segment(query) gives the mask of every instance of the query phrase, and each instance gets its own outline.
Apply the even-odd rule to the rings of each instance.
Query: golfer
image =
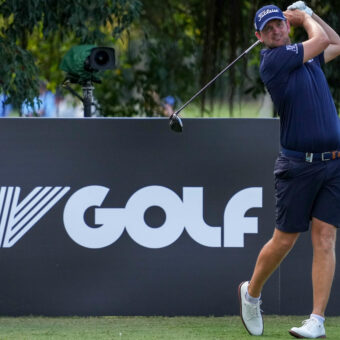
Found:
[[[313,290],[313,309],[309,319],[304,321],[301,327],[294,327],[289,330],[290,334],[298,338],[322,338],[326,336],[324,325],[325,312],[331,289],[335,268],[335,253],[336,231],[340,224],[340,121],[321,66],[340,55],[340,39],[337,33],[300,0],[289,7],[284,13],[277,7],[273,5],[266,6],[258,10],[255,17],[256,36],[267,48],[261,51],[260,75],[271,96],[275,107],[280,117],[280,133],[281,151],[275,163],[276,226],[273,236],[264,246],[259,255],[250,281],[241,283],[239,287],[239,296],[242,321],[251,335],[263,335],[263,323],[260,307],[260,299],[261,291],[266,281],[293,247],[300,233],[308,231],[310,226],[313,249],[312,278]],[[290,26],[301,26],[307,33],[309,39],[301,43],[291,43],[289,38]]]

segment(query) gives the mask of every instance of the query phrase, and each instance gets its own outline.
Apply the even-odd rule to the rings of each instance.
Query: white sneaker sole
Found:
[[[299,339],[307,338],[293,331],[289,330],[289,334],[296,338],[301,338]],[[321,335],[323,336],[316,337],[319,338],[326,338],[326,335]]]

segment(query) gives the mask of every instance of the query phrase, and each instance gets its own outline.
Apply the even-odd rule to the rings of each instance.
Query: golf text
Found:
[[[262,187],[252,187],[241,190],[232,196],[225,206],[223,220],[224,226],[210,226],[203,219],[203,187],[183,187],[182,199],[170,189],[162,186],[147,186],[136,191],[128,200],[124,208],[105,208],[101,206],[109,192],[109,188],[102,186],[93,185],[81,188],[72,194],[68,199],[64,209],[63,220],[66,231],[73,241],[84,247],[95,249],[106,247],[117,241],[125,230],[136,243],[147,248],[161,248],[169,246],[179,238],[185,229],[192,239],[203,246],[212,247],[244,247],[244,233],[258,233],[258,217],[245,217],[245,213],[251,208],[262,208]],[[1,247],[7,248],[13,246],[31,228],[69,191],[71,187],[36,187],[23,199],[19,202],[20,187],[0,187],[0,227]],[[145,220],[145,213],[150,207],[159,207],[165,212],[165,219],[162,225],[156,228],[148,225]],[[94,219],[95,227],[88,225],[85,220],[85,214],[90,208],[94,208]]]

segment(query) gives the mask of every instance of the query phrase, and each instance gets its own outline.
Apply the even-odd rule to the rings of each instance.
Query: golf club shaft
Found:
[[[227,66],[218,74],[201,89],[188,101],[179,109],[173,114],[178,115],[180,111],[181,111],[188,105],[198,96],[214,82],[215,82],[217,78],[218,78],[224,73],[240,59],[245,55],[252,49],[260,43],[260,40],[258,40],[246,50],[232,62]]]

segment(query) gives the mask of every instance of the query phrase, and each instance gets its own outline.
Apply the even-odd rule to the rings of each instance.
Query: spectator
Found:
[[[84,117],[84,111],[82,105],[78,103],[77,102],[69,93],[65,96],[59,91],[57,91],[56,100],[56,106],[57,108],[56,113],[57,117],[62,118],[80,118]]]
[[[52,92],[48,90],[45,82],[41,82],[39,90],[40,94],[39,97],[34,99],[34,105],[33,109],[26,100],[22,106],[22,115],[26,117],[30,117],[36,114],[40,117],[56,117],[56,109],[55,96]]]
[[[162,102],[163,112],[164,115],[170,117],[174,112],[175,99],[173,96],[169,95],[170,96],[165,97]]]
[[[6,104],[6,100],[9,98],[4,94],[0,93],[0,117],[7,117],[10,113],[12,109],[12,106],[10,104]]]

